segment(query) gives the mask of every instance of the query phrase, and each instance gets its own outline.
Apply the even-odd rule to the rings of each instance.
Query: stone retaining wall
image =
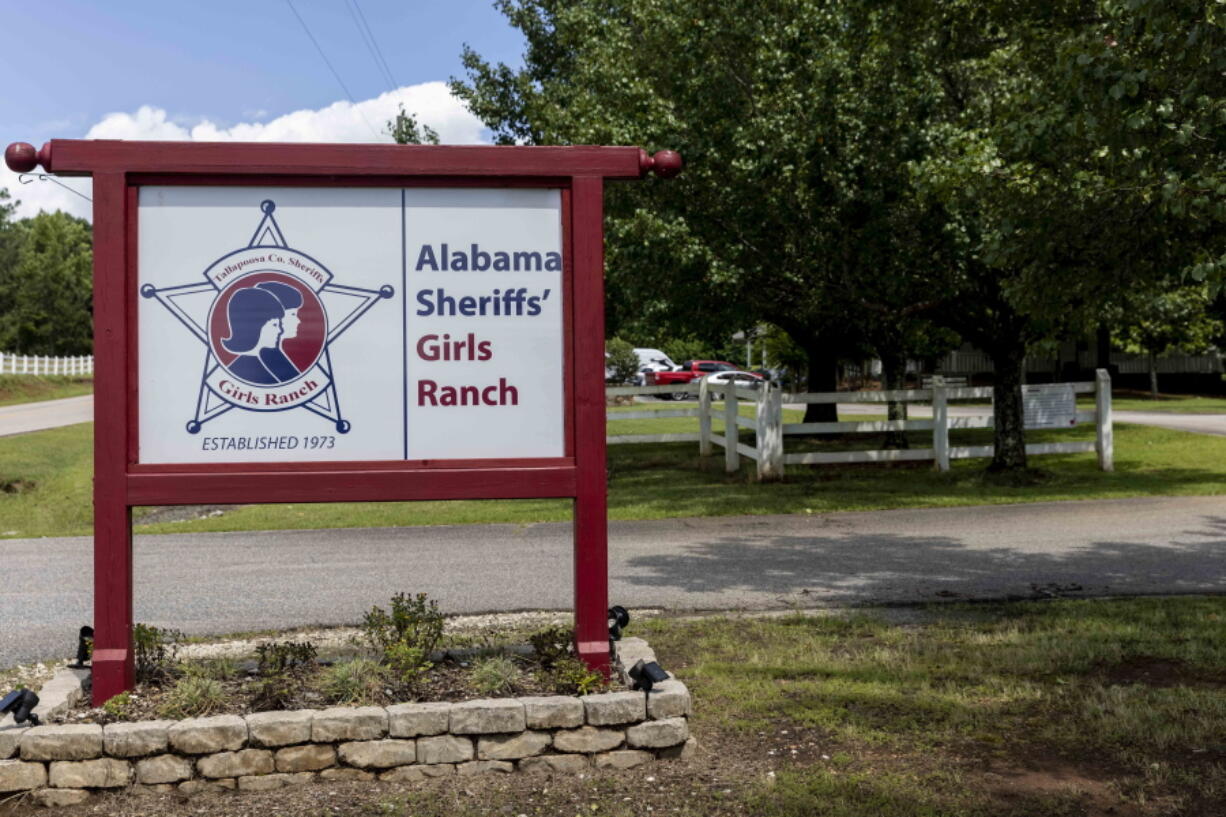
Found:
[[[576,772],[594,768],[626,769],[659,759],[685,758],[695,746],[687,731],[692,699],[683,683],[671,678],[649,693],[622,691],[579,697],[558,696],[479,700],[460,703],[411,703],[380,707],[349,707],[112,724],[48,725],[0,730],[0,794],[28,791],[43,805],[62,805],[85,801],[91,791],[129,787],[190,793],[213,789],[265,790],[323,780],[414,781],[436,776],[520,772]],[[625,639],[617,644],[622,667],[653,655],[642,639]]]

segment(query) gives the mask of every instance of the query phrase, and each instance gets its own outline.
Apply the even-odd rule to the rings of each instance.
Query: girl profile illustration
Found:
[[[230,299],[227,308],[230,336],[220,341],[226,350],[239,356],[226,367],[231,373],[245,381],[257,385],[272,385],[288,382],[300,376],[301,372],[281,349],[281,340],[297,336],[300,321],[298,310],[303,304],[302,295],[293,286],[273,281],[267,281],[237,290]]]

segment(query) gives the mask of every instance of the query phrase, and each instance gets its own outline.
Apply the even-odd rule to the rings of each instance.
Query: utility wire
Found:
[[[377,71],[387,83],[390,90],[395,91],[395,86],[391,76],[379,59],[376,49],[366,29],[364,29],[355,10],[353,0],[346,0],[346,8],[363,42],[375,65]]]
[[[356,8],[361,21],[367,32],[385,72],[392,84],[393,88],[398,88],[399,84],[396,80],[384,55],[371,29],[361,8],[358,0],[352,0],[354,8]]]
[[[294,6],[292,0],[285,0],[288,6],[303,28],[309,38],[315,46],[322,59],[335,78],[354,107],[377,140],[379,135],[359,107],[356,100],[332,64],[328,59],[323,49],[310,30],[307,24]]]
[[[59,186],[92,203],[91,197],[60,181],[52,175],[45,174],[18,174],[18,182],[24,185],[32,183],[36,180],[43,181],[49,181]]]

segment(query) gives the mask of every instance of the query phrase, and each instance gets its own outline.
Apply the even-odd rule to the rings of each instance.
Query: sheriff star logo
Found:
[[[204,362],[194,416],[185,424],[188,433],[197,434],[205,423],[233,409],[272,413],[302,408],[333,422],[338,433],[347,433],[352,425],[342,415],[330,351],[331,345],[379,300],[392,297],[394,290],[388,284],[375,291],[332,283],[333,275],[320,261],[288,246],[274,216],[275,202],[266,199],[260,206],[263,216],[248,245],[220,257],[203,272],[204,281],[162,288],[146,284],[140,290],[142,297],[156,299],[205,346]]]

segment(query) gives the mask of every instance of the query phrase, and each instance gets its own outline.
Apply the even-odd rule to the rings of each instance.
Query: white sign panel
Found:
[[[1076,425],[1076,403],[1072,384],[1062,383],[1027,385],[1022,387],[1024,415],[1024,427],[1030,429],[1053,428],[1067,428]]]
[[[561,457],[564,453],[564,407],[562,235],[560,191],[549,189],[149,187],[140,190],[138,232],[139,462],[147,463],[277,462]]]

